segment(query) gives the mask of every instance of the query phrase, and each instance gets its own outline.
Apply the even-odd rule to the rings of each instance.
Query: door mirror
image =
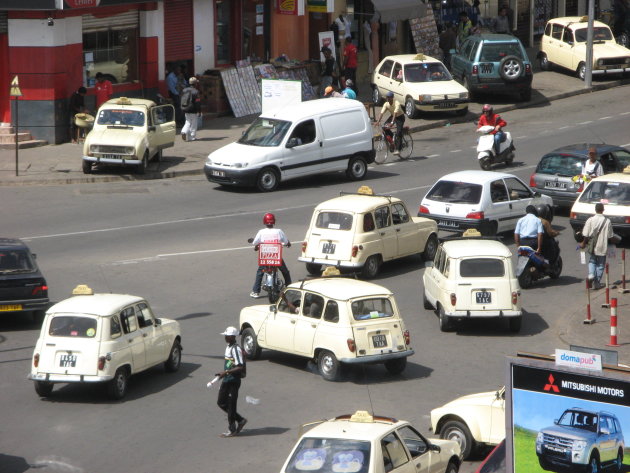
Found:
[[[297,137],[293,137],[289,139],[286,145],[286,148],[292,148],[297,146],[300,144]]]
[[[434,267],[434,262],[432,261],[426,261],[425,263],[425,267],[427,268],[431,268]]]
[[[273,304],[269,306],[269,308],[270,312],[275,313],[273,314],[277,313],[277,309],[276,305]]]
[[[156,327],[157,326],[158,326],[162,324],[161,319],[160,320],[159,318],[155,320]]]

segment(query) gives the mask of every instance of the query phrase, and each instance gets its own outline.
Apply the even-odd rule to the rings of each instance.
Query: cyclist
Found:
[[[394,95],[392,91],[386,93],[386,101],[378,117],[377,122],[379,126],[383,115],[386,111],[390,113],[390,117],[385,122],[385,126],[389,123],[396,125],[396,138],[394,155],[399,155],[402,145],[402,134],[405,121],[405,115],[400,102],[394,99]],[[392,134],[391,129],[384,127],[383,128],[385,134],[391,138]]]
[[[271,213],[266,213],[263,218],[264,229],[259,230],[252,243],[257,251],[260,243],[269,243],[274,242],[281,243],[288,248],[291,244],[284,232],[278,228],[274,228],[275,222],[275,216]],[[259,266],[256,273],[255,282],[249,297],[255,298],[259,298],[263,275],[263,269]],[[291,279],[289,271],[283,259],[279,269],[282,274],[285,281],[285,286],[291,284]]]

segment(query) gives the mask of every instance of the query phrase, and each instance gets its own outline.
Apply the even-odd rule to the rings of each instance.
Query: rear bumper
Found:
[[[363,356],[351,358],[345,358],[339,359],[340,363],[353,364],[369,364],[382,363],[393,359],[404,358],[411,356],[415,353],[413,349],[409,349],[404,351],[388,353],[384,354]]]
[[[517,80],[510,82],[505,81],[499,78],[491,80],[486,80],[480,81],[478,77],[472,76],[470,86],[473,91],[478,92],[488,92],[492,91],[505,92],[517,92],[526,90],[531,88],[533,77],[533,75],[527,75]]]
[[[579,194],[576,192],[561,192],[543,188],[538,188],[538,187],[534,189],[541,194],[551,197],[554,205],[559,206],[572,206]]]
[[[6,301],[4,300],[0,300],[0,306],[17,306],[19,305],[23,308],[13,311],[6,311],[7,313],[12,312],[25,312],[39,310],[47,310],[50,302],[48,298],[41,298],[39,299],[13,300]],[[4,311],[0,311],[0,315]]]
[[[445,217],[433,216],[429,214],[424,214],[419,212],[416,216],[421,217],[429,218],[436,221],[439,230],[454,232],[463,232],[470,228],[479,230],[483,234],[489,234],[491,227],[491,221],[487,219],[472,219]]]
[[[106,382],[112,380],[113,376],[110,375],[106,376],[80,375],[68,375],[60,374],[40,373],[34,374],[30,373],[27,378],[34,381],[49,382],[76,383],[93,383]]]
[[[319,258],[309,257],[299,257],[298,261],[306,263],[326,265],[335,266],[341,268],[355,269],[359,269],[364,266],[364,262],[355,262],[344,260],[339,260]]]
[[[454,311],[445,311],[445,315],[450,317],[463,318],[468,318],[472,317],[483,318],[506,317],[515,317],[522,316],[522,310],[499,310],[477,311],[468,311],[456,310]]]
[[[614,233],[624,238],[630,237],[630,224],[622,224],[613,222],[612,225]],[[585,220],[570,219],[570,224],[574,232],[582,231],[585,224]]]

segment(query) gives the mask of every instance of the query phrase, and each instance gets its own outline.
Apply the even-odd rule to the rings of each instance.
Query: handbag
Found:
[[[600,226],[594,235],[590,237],[588,242],[587,245],[587,252],[592,255],[594,252],[595,247],[600,233],[606,223],[606,221],[604,221]]]

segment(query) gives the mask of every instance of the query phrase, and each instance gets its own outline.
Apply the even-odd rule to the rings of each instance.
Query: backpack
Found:
[[[180,102],[180,107],[183,112],[191,112],[194,110],[193,95],[193,90],[189,87],[182,91]]]

